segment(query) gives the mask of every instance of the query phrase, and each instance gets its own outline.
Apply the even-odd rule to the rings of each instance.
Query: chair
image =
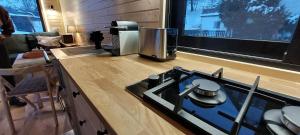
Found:
[[[48,73],[45,65],[37,65],[39,66],[34,66],[22,68],[14,69],[16,68],[6,69],[0,69],[0,95],[4,105],[4,110],[8,120],[10,128],[13,134],[17,133],[16,132],[12,117],[9,106],[8,102],[8,98],[14,96],[19,97],[23,99],[31,106],[36,110],[37,110],[37,108],[26,96],[30,94],[38,94],[46,92],[48,92],[53,114],[55,125],[58,126],[58,122],[52,94],[52,90],[54,89],[54,86],[51,86],[49,79],[50,74]],[[2,76],[16,76],[21,74],[24,78],[14,86],[4,79]],[[10,90],[8,93],[5,88],[9,88]]]

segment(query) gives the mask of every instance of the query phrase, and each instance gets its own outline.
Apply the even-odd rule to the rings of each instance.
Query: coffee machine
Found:
[[[112,37],[112,42],[111,51],[112,55],[116,56],[133,54],[138,53],[139,37],[138,25],[137,22],[129,21],[112,21],[110,28],[110,33]]]

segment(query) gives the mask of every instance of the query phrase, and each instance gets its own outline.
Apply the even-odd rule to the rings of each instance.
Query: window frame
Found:
[[[47,31],[46,28],[45,22],[43,14],[41,7],[41,3],[40,2],[42,1],[38,0],[35,0],[35,2],[36,2],[39,15],[42,27],[43,31],[41,32],[46,32]],[[10,11],[9,14],[11,14]],[[33,33],[32,31],[31,33]],[[14,32],[13,34],[15,34]],[[17,32],[16,34],[18,34]]]
[[[296,54],[290,54],[291,51],[293,53],[291,48],[296,49],[300,52],[300,41],[295,39],[300,39],[300,34],[298,34],[300,29],[299,25],[299,21],[292,39],[291,43],[286,42],[254,40],[238,39],[215,38],[213,37],[198,37],[184,36],[184,28],[186,9],[186,0],[170,0],[168,5],[168,9],[169,15],[167,19],[167,27],[178,28],[179,32],[178,43],[178,50],[183,51],[212,56],[230,59],[246,62],[265,65],[269,66],[273,66],[283,68],[294,70],[299,70],[300,62],[295,58],[290,57],[296,57],[300,58],[300,53]],[[256,55],[253,55],[253,52],[256,52]],[[273,50],[271,51],[267,50]]]
[[[43,32],[46,32],[47,31],[45,23],[44,16],[42,15],[44,15],[41,8],[41,0],[36,0],[37,5],[39,12],[40,16],[43,29]]]

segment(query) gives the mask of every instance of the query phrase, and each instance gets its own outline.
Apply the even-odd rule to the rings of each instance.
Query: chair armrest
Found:
[[[0,69],[0,75],[5,76],[12,76],[25,74],[34,73],[42,71],[45,71],[45,69],[44,65],[34,65],[36,66],[31,66],[20,68],[14,68],[4,69]]]
[[[0,92],[6,92],[5,87],[11,90],[15,87],[0,75]]]
[[[49,63],[47,64],[51,63],[51,61],[46,51],[43,51],[45,61],[47,62],[45,63]]]

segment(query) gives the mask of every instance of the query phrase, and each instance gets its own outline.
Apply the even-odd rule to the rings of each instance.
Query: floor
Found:
[[[12,107],[11,109],[12,115],[17,132],[17,135],[62,135],[67,132],[71,130],[71,129],[68,122],[66,113],[65,113],[59,109],[60,105],[56,102],[56,106],[58,117],[59,125],[56,129],[54,122],[53,117],[51,110],[50,102],[44,102],[44,107],[40,110],[38,111],[34,111],[32,107],[28,105],[24,107],[18,108]],[[0,135],[9,135],[11,134],[9,126],[4,114],[3,109],[3,105],[1,101],[0,102]],[[29,96],[30,100],[34,99],[34,96]]]

